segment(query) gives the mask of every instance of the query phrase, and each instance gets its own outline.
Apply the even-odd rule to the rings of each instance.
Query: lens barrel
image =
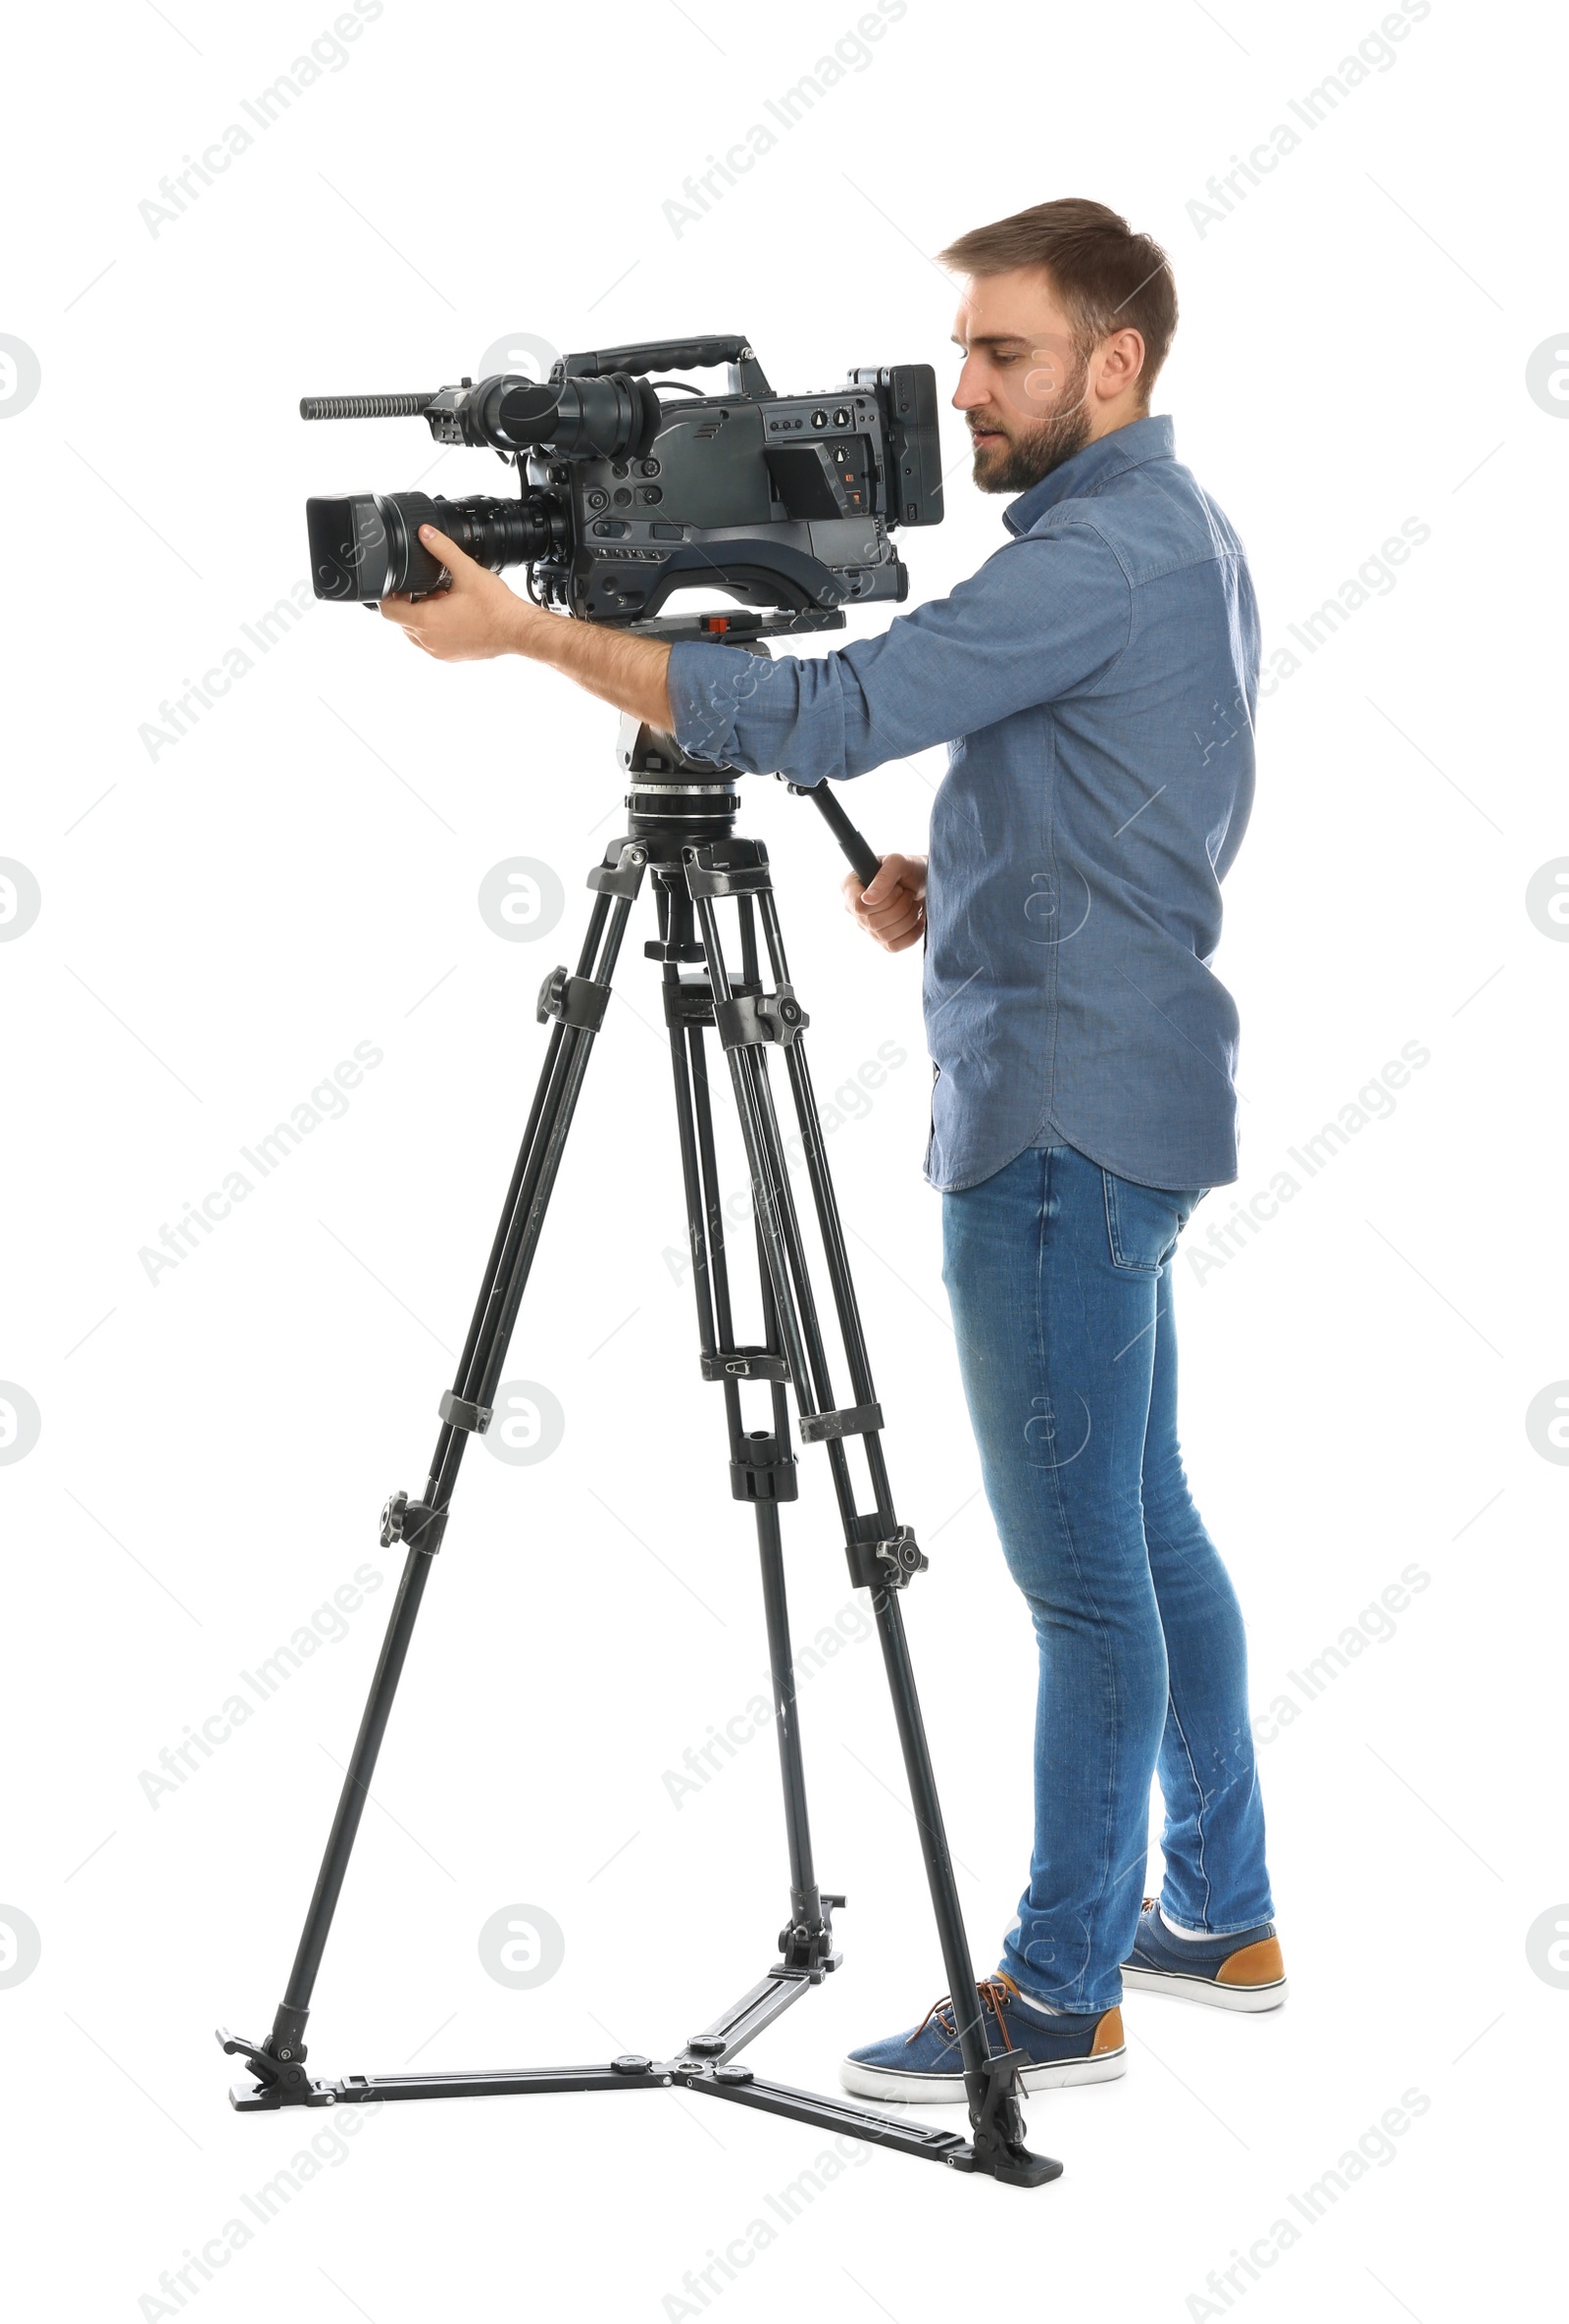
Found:
[[[490,571],[539,558],[549,551],[553,530],[545,496],[537,492],[521,501],[480,496],[453,500],[413,491],[389,494],[360,493],[308,499],[307,516],[313,585],[318,599],[371,603],[392,593],[436,588],[444,568],[419,541],[419,528],[428,523]]]

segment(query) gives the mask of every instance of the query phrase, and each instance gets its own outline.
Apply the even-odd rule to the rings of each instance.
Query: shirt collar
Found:
[[[1162,415],[1132,422],[1092,441],[1009,504],[1003,512],[1003,522],[1014,534],[1024,534],[1056,504],[1098,488],[1112,477],[1128,469],[1153,460],[1174,458],[1174,431],[1171,417]]]

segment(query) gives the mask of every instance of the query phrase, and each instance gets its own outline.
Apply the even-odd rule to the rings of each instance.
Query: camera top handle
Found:
[[[709,334],[678,340],[646,342],[567,355],[553,369],[551,378],[592,378],[616,372],[641,376],[653,371],[710,368],[725,364],[733,367],[732,393],[770,400],[774,392],[744,334]]]

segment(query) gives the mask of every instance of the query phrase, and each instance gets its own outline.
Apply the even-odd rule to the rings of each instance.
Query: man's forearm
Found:
[[[586,690],[664,733],[672,732],[673,713],[666,681],[670,650],[668,643],[542,612],[532,606],[523,609],[529,618],[520,622],[516,651],[567,674]]]

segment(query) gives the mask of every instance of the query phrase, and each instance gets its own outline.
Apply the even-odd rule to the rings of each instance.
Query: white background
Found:
[[[836,2313],[901,2323],[992,2309],[1148,2319],[1519,2313],[1563,2177],[1553,2093],[1569,1997],[1532,1970],[1525,1933],[1568,1895],[1558,1767],[1566,1474],[1528,1440],[1530,1399],[1569,1372],[1562,1327],[1562,1012],[1569,949],[1532,924],[1531,876],[1569,850],[1555,689],[1566,429],[1525,387],[1532,351],[1564,329],[1557,93],[1564,61],[1543,18],[1441,1],[1258,187],[1217,220],[1194,219],[1206,184],[1376,29],[1376,5],[1278,11],[1257,1],[1023,13],[917,1],[772,152],[679,234],[662,207],[854,26],[853,0],[787,11],[611,6],[539,23],[487,0],[453,13],[388,3],[345,57],[155,234],[138,210],[329,26],[329,2],[227,11],[208,0],[36,15],[12,36],[1,328],[36,354],[42,384],[6,412],[5,635],[10,661],[1,851],[39,883],[42,910],[0,962],[9,1095],[0,1374],[35,1400],[41,1436],[0,1472],[9,1640],[3,1902],[37,1927],[41,1959],[0,1993],[15,2314],[215,2318]],[[438,668],[362,614],[319,607],[153,758],[139,733],[306,570],[302,502],[309,491],[411,484],[433,454],[418,423],[306,430],[301,392],[432,387],[525,330],[565,349],[686,331],[745,330],[781,388],[827,385],[852,364],[930,361],[950,391],[952,288],[927,255],[968,227],[1063,192],[1115,203],[1168,246],[1183,302],[1156,407],[1249,546],[1271,652],[1407,518],[1432,537],[1261,706],[1260,783],[1219,962],[1244,1023],[1244,1194],[1408,1041],[1432,1050],[1390,1116],[1218,1271],[1178,1268],[1190,1475],[1243,1595],[1257,1705],[1413,1564],[1432,1577],[1368,1648],[1261,1751],[1291,2000],[1261,2021],[1132,1996],[1125,2081],[1029,2107],[1067,2174],[1030,2195],[860,2149],[788,2226],[775,2198],[824,2151],[810,2129],[654,2096],[383,2108],[264,2227],[244,2203],[333,2118],[234,2115],[210,2028],[270,2025],[385,1609],[395,1562],[376,1547],[386,1491],[418,1486],[545,1037],[532,1017],[540,977],[577,945],[582,879],[617,826],[616,719],[523,664]],[[312,2064],[326,2074],[669,2052],[771,1959],[785,1896],[777,1774],[766,1732],[678,1809],[661,1776],[755,1694],[764,1664],[750,1525],[729,1500],[718,1402],[696,1378],[690,1300],[663,1254],[683,1232],[646,902],[518,1334],[510,1371],[550,1387],[567,1416],[560,1449],[532,1468],[471,1452],[319,1987]],[[978,1964],[987,1967],[1028,1862],[1035,1644],[980,1498],[938,1276],[939,1203],[920,1181],[927,1073],[916,956],[877,952],[844,918],[827,835],[777,784],[750,784],[827,1098],[884,1041],[909,1058],[833,1140],[902,1513],[928,1543],[908,1618]],[[760,2071],[831,2090],[848,2046],[911,2022],[942,1983],[876,1646],[849,1643],[802,1687],[819,1871],[848,1894],[845,1968],[749,2053]],[[382,1051],[339,1117],[153,1284],[137,1259],[363,1041]],[[138,1780],[364,1564],[385,1578],[376,1596],[156,1806]],[[1413,2088],[1429,2110],[1259,2279],[1203,2288]],[[949,514],[903,540],[915,597],[938,596],[999,541],[999,504],[970,488],[957,417],[943,405]],[[851,1602],[821,1464],[788,1523],[791,1591],[803,1640]],[[477,906],[482,877],[526,855],[567,891],[558,933],[500,940]],[[849,802],[875,845],[920,845],[941,755],[887,767]],[[564,1965],[513,1992],[484,1974],[481,1925],[531,1904],[560,1925]],[[210,2277],[158,2283],[240,2219],[251,2239]],[[758,2218],[775,2240],[698,2292],[682,2290]],[[484,455],[449,454],[426,488],[501,488]]]

